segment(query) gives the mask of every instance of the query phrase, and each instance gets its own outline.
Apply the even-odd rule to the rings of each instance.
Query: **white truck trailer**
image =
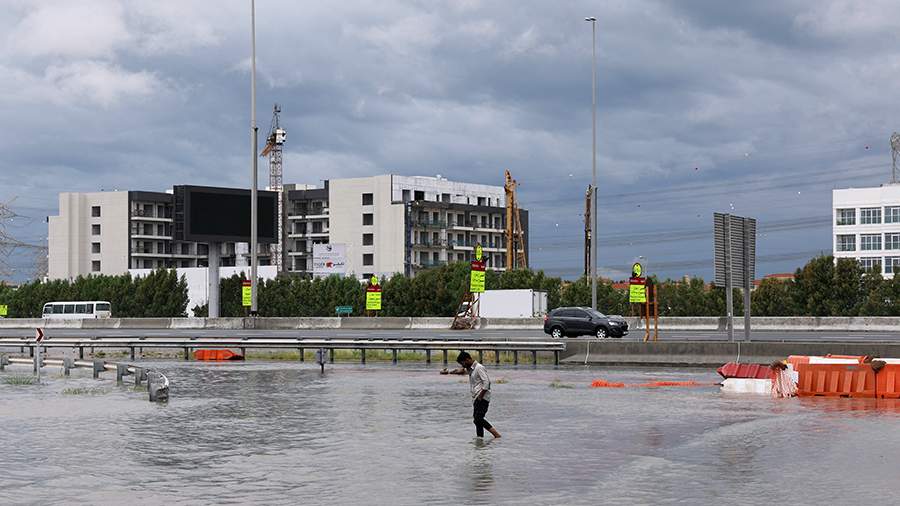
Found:
[[[486,318],[522,318],[543,317],[547,312],[547,292],[528,289],[511,289],[509,290],[488,290],[481,294],[479,300],[479,316]]]

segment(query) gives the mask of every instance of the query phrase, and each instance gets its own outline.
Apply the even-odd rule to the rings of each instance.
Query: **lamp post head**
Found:
[[[596,22],[596,17],[586,17],[584,20],[588,22]]]

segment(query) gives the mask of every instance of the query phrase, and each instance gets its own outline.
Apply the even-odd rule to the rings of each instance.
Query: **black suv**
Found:
[[[620,338],[628,334],[628,323],[620,316],[608,316],[586,307],[560,307],[551,311],[544,319],[544,332],[555,338],[561,338],[565,336],[594,335],[598,338],[616,337]]]

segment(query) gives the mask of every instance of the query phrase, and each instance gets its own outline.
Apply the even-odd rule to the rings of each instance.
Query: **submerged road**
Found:
[[[135,337],[261,338],[273,339],[284,338],[361,339],[394,339],[447,340],[488,339],[548,340],[549,336],[539,329],[509,330],[484,330],[454,331],[447,329],[378,329],[314,329],[292,330],[227,330],[205,329],[78,329],[48,328],[44,331],[47,338],[60,337],[74,338]],[[856,342],[879,341],[895,342],[900,341],[900,329],[896,332],[856,332],[762,331],[753,333],[752,341],[811,341]],[[687,341],[722,341],[728,339],[726,333],[711,331],[660,331],[660,340]],[[0,329],[0,337],[34,337],[34,329]],[[642,330],[635,330],[622,340],[640,341],[644,335]],[[735,332],[735,340],[743,340],[743,332]],[[595,339],[588,336],[582,336],[577,339]]]

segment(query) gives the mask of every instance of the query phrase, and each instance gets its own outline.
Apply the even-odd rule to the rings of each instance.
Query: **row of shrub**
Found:
[[[752,313],[761,316],[900,316],[900,277],[887,281],[877,272],[865,272],[854,260],[822,256],[813,259],[797,271],[793,280],[765,279],[752,294]],[[129,275],[80,277],[71,281],[32,282],[15,289],[0,284],[0,304],[9,305],[9,317],[40,317],[43,304],[50,301],[85,300],[104,300],[112,302],[115,317],[178,317],[187,315],[188,294],[186,282],[173,271],[160,270],[138,279]],[[307,279],[294,276],[280,276],[259,284],[259,310],[261,316],[284,317],[333,316],[336,306],[353,306],[355,316],[363,313],[366,288],[355,279],[335,276],[317,279]],[[382,281],[383,298],[381,316],[444,317],[453,315],[468,286],[469,266],[463,262],[423,271],[412,277],[397,275]],[[530,289],[547,291],[549,308],[563,306],[589,306],[591,301],[589,280],[585,278],[567,282],[539,271],[525,269],[503,272],[488,271],[485,276],[487,289]],[[725,312],[725,290],[709,286],[702,279],[696,278],[686,282],[658,281],[659,316],[722,316]],[[615,288],[610,281],[600,281],[597,288],[598,308],[609,314],[636,314],[634,306],[629,305],[627,291]],[[221,316],[242,316],[247,312],[241,304],[242,274],[221,281]],[[734,299],[736,315],[742,314],[742,297],[736,289]],[[206,306],[192,308],[198,317],[206,314]]]

